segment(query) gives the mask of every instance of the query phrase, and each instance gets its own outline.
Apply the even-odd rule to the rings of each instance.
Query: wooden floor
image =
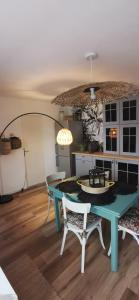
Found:
[[[139,248],[134,240],[129,236],[124,241],[120,240],[120,245],[119,247],[120,255],[119,259],[120,265],[118,273],[110,273],[110,260],[100,245],[97,232],[93,233],[88,242],[86,250],[86,257],[85,274],[80,274],[80,258],[81,248],[78,240],[70,233],[68,237],[63,257],[59,257],[60,245],[61,245],[62,233],[57,233],[55,228],[53,206],[51,209],[50,223],[45,224],[45,219],[47,212],[47,194],[45,190],[38,191],[18,196],[11,202],[0,206],[0,265],[3,269],[17,294],[20,300],[87,300],[91,299],[130,300],[139,299]],[[109,241],[109,225],[105,220],[103,223],[103,232],[105,243],[108,249]]]

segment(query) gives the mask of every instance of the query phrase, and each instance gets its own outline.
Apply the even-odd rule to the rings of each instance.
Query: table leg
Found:
[[[114,217],[113,217],[111,221],[111,271],[116,272],[117,272],[118,268],[118,218]]]
[[[55,197],[54,199],[54,203],[55,217],[55,222],[57,231],[60,231],[61,227],[60,217],[59,208],[59,199]]]

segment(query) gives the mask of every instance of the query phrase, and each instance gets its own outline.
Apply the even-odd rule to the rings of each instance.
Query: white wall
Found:
[[[58,119],[58,113],[59,109],[57,105],[52,105],[49,101],[27,100],[21,100],[4,98],[4,99],[0,98],[0,131],[2,131],[9,121],[10,122],[13,118],[23,113],[30,112],[39,112],[48,114],[54,118]],[[25,170],[25,166],[23,154],[23,150],[19,149],[18,150],[14,150],[8,155],[0,156],[0,163],[1,167],[0,174],[1,172],[0,192],[4,194],[16,192],[22,188],[24,184]],[[55,159],[55,141],[54,122],[48,118],[42,117],[42,130],[44,133],[44,150],[43,148],[44,155],[45,175],[55,172],[56,168]],[[9,136],[12,132],[14,135],[19,136],[22,140],[22,123],[21,118],[12,123],[5,133],[5,136]]]

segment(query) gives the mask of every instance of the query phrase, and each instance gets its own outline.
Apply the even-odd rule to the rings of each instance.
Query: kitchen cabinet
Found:
[[[121,160],[115,160],[115,180],[126,183],[133,185],[139,185],[139,161],[134,161],[134,162],[129,160],[125,161]]]
[[[76,176],[80,176],[87,175],[89,174],[89,170],[93,168],[93,157],[89,156],[81,155],[76,155],[76,160],[75,158],[76,164]]]

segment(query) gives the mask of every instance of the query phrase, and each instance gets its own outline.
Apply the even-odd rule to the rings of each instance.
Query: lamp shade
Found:
[[[73,139],[72,134],[70,130],[66,128],[61,128],[63,129],[60,129],[57,135],[57,143],[60,145],[70,145],[73,141]]]
[[[131,83],[114,81],[108,81],[106,82],[96,82],[82,85],[71,89],[59,95],[54,99],[53,99],[52,103],[63,106],[74,106],[79,107],[92,106],[92,104],[97,103],[109,103],[113,102],[133,96],[135,96],[139,95],[139,86],[136,85]],[[91,98],[90,91],[92,95],[93,94]],[[89,90],[92,89],[92,92]],[[95,93],[95,98],[94,96]]]

